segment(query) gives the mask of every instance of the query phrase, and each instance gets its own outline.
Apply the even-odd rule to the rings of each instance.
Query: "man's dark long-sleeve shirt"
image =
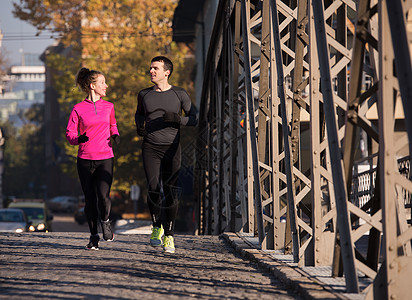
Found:
[[[168,90],[160,92],[156,91],[152,87],[141,90],[138,95],[138,101],[135,119],[137,129],[145,128],[147,133],[144,140],[153,144],[163,145],[167,145],[180,142],[180,125],[189,126],[196,126],[198,121],[197,118],[196,109],[192,104],[187,92],[183,88],[172,86],[172,88]],[[167,111],[178,115],[178,123],[172,122],[165,122],[164,116]],[[185,112],[185,116],[181,116],[182,110]]]

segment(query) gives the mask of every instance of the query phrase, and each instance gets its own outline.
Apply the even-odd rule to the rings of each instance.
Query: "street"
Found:
[[[52,226],[54,232],[89,232],[89,231],[87,223],[80,225],[76,222],[75,222],[73,214],[63,214],[53,213],[53,217]]]

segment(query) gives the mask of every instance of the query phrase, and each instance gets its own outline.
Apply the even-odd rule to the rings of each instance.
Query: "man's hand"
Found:
[[[162,117],[164,117],[164,121],[167,122],[177,123],[180,124],[180,118],[179,114],[171,112],[165,112],[164,116]]]
[[[87,142],[89,139],[89,138],[86,134],[86,132],[83,133],[83,134],[78,137],[78,142],[79,144]]]
[[[147,132],[145,128],[143,127],[138,127],[137,130],[137,134],[142,137],[145,137],[147,134]]]
[[[114,141],[117,145],[120,143],[120,136],[117,134],[115,134],[111,136]]]

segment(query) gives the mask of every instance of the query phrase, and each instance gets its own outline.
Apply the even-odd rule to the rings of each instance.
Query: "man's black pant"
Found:
[[[173,235],[174,231],[174,225],[178,209],[178,205],[179,189],[176,184],[181,166],[181,148],[179,143],[168,145],[155,145],[144,141],[142,147],[142,152],[144,168],[148,185],[148,198],[147,200],[153,223],[153,226],[159,227],[163,224],[165,231],[165,235]],[[164,220],[161,219],[162,208],[163,210]],[[164,203],[162,206],[163,195],[164,194]]]
[[[98,225],[99,210],[100,212],[100,216],[102,220],[108,220],[111,207],[111,203],[109,195],[113,177],[113,158],[102,160],[90,160],[77,158],[77,168],[80,181],[85,198],[85,213],[92,236],[93,235],[98,234]]]

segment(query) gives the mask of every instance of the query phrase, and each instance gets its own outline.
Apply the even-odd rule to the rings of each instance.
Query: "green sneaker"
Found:
[[[165,236],[164,239],[163,246],[164,252],[171,253],[175,253],[174,239],[173,236]]]
[[[150,245],[154,247],[157,247],[162,245],[162,237],[164,234],[164,230],[162,226],[160,228],[158,227],[152,227],[152,233],[150,239]]]

